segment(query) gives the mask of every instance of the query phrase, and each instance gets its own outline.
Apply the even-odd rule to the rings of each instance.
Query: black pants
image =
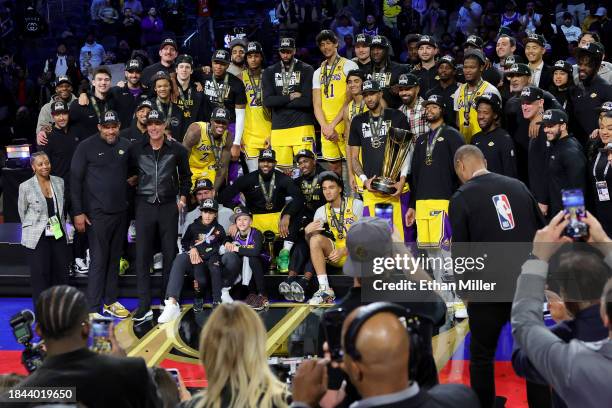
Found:
[[[35,249],[26,249],[27,256],[30,269],[30,278],[32,290],[32,297],[35,304],[40,294],[46,289],[52,286],[67,284],[68,280],[69,254],[69,250],[65,237],[56,240],[54,237],[45,237],[44,231],[37,244]]]
[[[95,213],[89,216],[91,224],[87,229],[90,252],[90,263],[88,277],[87,297],[91,312],[99,312],[102,301],[109,305],[117,301],[118,285],[119,263],[124,236],[126,217],[125,211],[114,214]]]
[[[222,269],[219,255],[213,256],[196,265],[191,264],[190,258],[188,253],[182,253],[177,255],[173,263],[169,277],[168,284],[166,291],[166,298],[172,297],[179,300],[183,287],[185,272],[193,271],[194,277],[199,283],[201,292],[204,292],[208,285],[212,286],[213,302],[221,302],[221,289],[223,285]]]
[[[233,286],[234,281],[242,273],[243,257],[234,252],[229,252],[222,255],[223,273],[223,287]],[[248,257],[249,263],[255,284],[255,288],[258,294],[265,296],[267,296],[267,292],[265,287],[263,266],[260,257]]]
[[[140,198],[136,201],[136,263],[137,287],[139,298],[139,307],[148,308],[151,303],[150,269],[152,261],[154,241],[158,230],[161,243],[161,249],[163,257],[162,278],[162,291],[159,295],[163,295],[163,291],[168,285],[170,270],[177,251],[178,225],[178,208],[175,202],[151,204]]]
[[[479,397],[482,408],[490,408],[494,406],[495,397],[494,360],[499,336],[504,325],[509,321],[512,303],[483,303],[469,302],[467,309],[469,317],[471,336],[470,351],[471,355],[470,366],[471,387]]]

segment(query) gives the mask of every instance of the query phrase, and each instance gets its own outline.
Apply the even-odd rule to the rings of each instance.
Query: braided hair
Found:
[[[41,332],[44,338],[59,339],[64,337],[88,317],[88,308],[86,299],[84,294],[76,288],[66,285],[58,285],[47,289],[41,293],[37,301],[35,310]]]

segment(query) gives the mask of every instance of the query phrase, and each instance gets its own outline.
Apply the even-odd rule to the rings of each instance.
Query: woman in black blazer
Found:
[[[590,179],[594,194],[594,210],[595,214],[605,231],[608,235],[612,234],[612,199],[611,195],[612,183],[612,111],[603,113],[599,123],[599,134],[598,139],[591,150],[591,157],[589,169],[590,173]]]

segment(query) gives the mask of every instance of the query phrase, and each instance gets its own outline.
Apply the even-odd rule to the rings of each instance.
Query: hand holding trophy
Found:
[[[409,153],[409,149],[413,134],[407,130],[398,128],[389,128],[385,150],[382,169],[382,176],[375,178],[371,184],[372,189],[376,190],[381,193],[391,195],[396,193],[395,185],[397,182],[403,165]]]

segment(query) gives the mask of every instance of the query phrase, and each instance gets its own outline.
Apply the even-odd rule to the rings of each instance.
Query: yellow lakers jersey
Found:
[[[344,65],[348,60],[341,56],[332,73],[330,73],[331,65],[326,65],[326,61],[322,63],[320,70],[320,76],[322,108],[326,121],[331,122],[343,108],[346,98],[347,87],[346,82],[346,76],[344,73]],[[334,128],[341,137],[344,133],[344,122],[342,121]],[[324,79],[326,75],[332,75],[326,88]]]
[[[271,130],[271,116],[269,110],[262,105],[262,101],[261,78],[253,78],[253,84],[250,79],[248,71],[242,71],[242,78],[245,88],[247,100],[245,116],[245,123],[243,136],[244,144],[248,146],[249,138],[266,139],[270,136]],[[253,86],[254,82],[255,88],[260,88],[257,96],[256,91]]]
[[[356,217],[352,210],[353,206],[353,200],[352,196],[347,198],[343,198],[345,206],[344,215],[344,231],[338,231],[338,230],[332,221],[332,211],[334,211],[331,207],[331,203],[326,203],[325,206],[327,221],[337,243],[346,239],[346,235],[352,224],[356,222]],[[336,214],[336,219],[340,220],[339,219],[339,214]],[[342,238],[339,237],[342,233]]]
[[[205,122],[196,122],[200,128],[200,139],[197,145],[193,146],[191,149],[189,160],[190,169],[194,175],[205,173],[209,170],[216,170],[218,163],[208,135],[209,127],[209,123]],[[221,143],[218,145],[221,149],[225,146],[227,138],[227,130],[222,137]],[[214,182],[214,179],[210,181]]]
[[[462,84],[459,88],[456,103],[458,107],[457,121],[459,132],[463,135],[466,145],[470,143],[472,136],[481,131],[477,118],[477,112],[475,104],[475,100],[483,94],[487,88],[488,83],[485,80],[475,92],[470,95],[466,93],[467,84]],[[468,110],[469,108],[469,114],[466,114]]]
[[[348,116],[349,122],[352,121],[353,117],[361,113],[366,112],[369,110],[367,106],[363,100],[362,101],[363,106],[359,105],[356,105],[355,101],[351,100],[349,103],[348,108]]]

